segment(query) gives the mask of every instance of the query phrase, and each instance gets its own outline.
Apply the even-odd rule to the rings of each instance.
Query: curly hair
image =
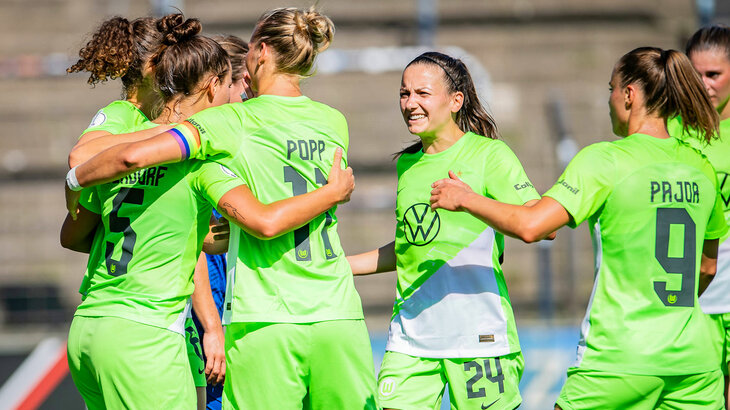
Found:
[[[103,22],[93,34],[91,39],[79,52],[80,59],[66,70],[70,73],[86,71],[90,73],[88,83],[92,85],[112,79],[121,78],[125,89],[128,92],[139,85],[143,78],[142,69],[154,51],[159,48],[162,37],[156,26],[157,19],[150,17],[143,17],[130,21],[122,17],[114,17]]]

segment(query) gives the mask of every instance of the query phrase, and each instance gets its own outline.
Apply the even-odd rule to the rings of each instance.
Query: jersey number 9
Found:
[[[654,290],[664,305],[672,307],[694,307],[695,294],[696,258],[696,225],[685,208],[658,208],[656,220],[656,234],[655,257],[667,274],[681,274],[681,284],[678,290],[668,290],[667,281],[654,281]],[[669,256],[671,225],[682,227],[683,232],[682,253],[681,257]]]

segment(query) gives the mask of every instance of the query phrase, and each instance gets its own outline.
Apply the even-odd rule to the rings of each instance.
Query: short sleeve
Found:
[[[610,151],[611,143],[604,142],[591,145],[580,151],[568,165],[563,173],[553,187],[544,194],[560,203],[573,218],[569,225],[574,228],[599,210],[612,192],[615,179],[615,163]]]
[[[204,163],[196,173],[193,183],[195,190],[199,193],[210,203],[216,208],[222,196],[232,189],[244,184],[244,181],[228,168],[224,165],[216,162],[211,161]]]
[[[113,134],[125,133],[128,129],[148,120],[142,112],[130,103],[125,101],[114,101],[107,106],[99,110],[92,119],[89,125],[81,135],[94,131],[104,131]]]
[[[724,216],[724,203],[719,190],[716,195],[716,199],[705,231],[705,235],[704,239],[709,240],[713,239],[724,238],[728,231],[728,227],[727,222]]]
[[[487,168],[485,174],[487,178],[486,185],[486,192],[481,194],[492,197],[501,202],[517,205],[521,205],[531,200],[538,200],[540,196],[527,176],[521,163],[511,149],[502,141],[494,140],[489,142],[491,150],[489,158],[485,163]]]
[[[97,214],[101,214],[101,202],[99,198],[98,191],[96,187],[90,187],[82,189],[79,200],[79,204],[88,210],[92,212]]]
[[[240,144],[243,129],[241,119],[241,113],[233,106],[239,106],[243,104],[225,104],[221,106],[208,108],[190,117],[186,121],[198,130],[200,142],[199,146],[194,137],[187,127],[181,126],[172,128],[181,132],[181,137],[186,139],[190,152],[189,158],[203,160],[218,156],[234,156]]]

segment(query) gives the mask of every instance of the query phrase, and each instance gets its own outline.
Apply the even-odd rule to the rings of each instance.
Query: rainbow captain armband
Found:
[[[178,143],[180,148],[182,157],[181,159],[185,160],[191,157],[195,150],[197,152],[197,144],[194,136],[192,131],[186,126],[181,124],[167,131],[169,133],[173,136]]]

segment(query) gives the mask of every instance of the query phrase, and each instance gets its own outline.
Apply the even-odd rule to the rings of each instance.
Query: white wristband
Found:
[[[79,184],[77,177],[76,176],[76,168],[78,167],[72,167],[66,176],[66,183],[68,187],[71,191],[80,191],[84,188]]]

